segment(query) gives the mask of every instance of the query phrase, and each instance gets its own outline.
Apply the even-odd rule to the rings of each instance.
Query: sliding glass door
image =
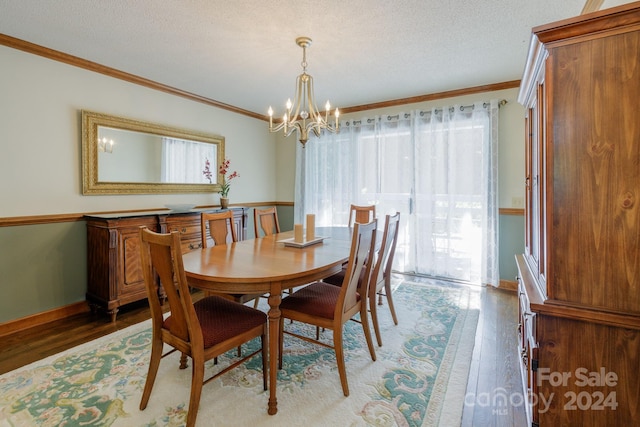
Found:
[[[305,212],[316,212],[318,225],[346,225],[348,218],[350,203],[364,205],[374,204],[382,229],[385,214],[397,211],[401,212],[401,227],[394,265],[395,270],[478,283],[493,283],[497,280],[497,169],[497,155],[492,136],[491,104],[477,104],[473,106],[446,108],[424,112],[416,112],[345,122],[339,135],[328,135],[309,141],[305,149],[298,149],[298,163],[303,164],[304,179],[299,179],[296,198],[297,219]]]

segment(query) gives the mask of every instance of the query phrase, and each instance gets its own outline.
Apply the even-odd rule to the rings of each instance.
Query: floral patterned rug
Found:
[[[354,322],[345,324],[345,353],[350,396],[343,397],[333,351],[285,335],[284,365],[278,376],[278,413],[272,417],[267,414],[268,392],[262,391],[261,362],[257,357],[204,386],[197,422],[198,426],[438,426],[459,426],[478,317],[478,292],[471,288],[432,281],[427,284],[398,280],[393,294],[400,325],[393,325],[386,301],[378,309],[382,331],[383,347],[376,347],[377,362],[371,361],[360,325]],[[184,425],[188,403],[191,369],[179,370],[179,354],[175,353],[163,359],[148,407],[142,412],[138,407],[147,372],[151,331],[147,321],[0,376],[0,426],[143,426],[152,427]],[[218,366],[208,362],[205,374],[224,368],[235,356],[235,350],[219,358]],[[314,334],[316,329],[297,323],[285,325],[305,333]],[[330,341],[332,332],[326,331],[323,336]],[[246,345],[254,348],[260,344],[256,341]]]

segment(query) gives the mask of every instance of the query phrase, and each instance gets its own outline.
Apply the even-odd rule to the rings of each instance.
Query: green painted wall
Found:
[[[288,231],[293,230],[294,226],[294,206],[277,206],[278,217],[278,221],[280,225],[281,231]]]
[[[0,290],[4,296],[0,300],[0,323],[53,309],[84,300],[87,287],[87,254],[86,225],[84,221],[10,227],[0,227]]]
[[[499,259],[500,279],[515,282],[517,274],[517,267],[515,263],[515,255],[520,254],[524,252],[524,236],[525,224],[523,215],[500,215],[499,220]]]

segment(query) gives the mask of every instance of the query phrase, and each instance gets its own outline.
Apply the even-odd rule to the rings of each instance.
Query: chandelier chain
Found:
[[[301,65],[303,69],[303,73],[306,74],[307,65],[308,65],[306,58],[306,46],[302,46],[303,50],[303,59],[301,63]]]

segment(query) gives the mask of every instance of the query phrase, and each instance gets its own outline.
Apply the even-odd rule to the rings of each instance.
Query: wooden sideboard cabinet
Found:
[[[86,299],[93,312],[106,311],[114,323],[120,306],[146,298],[146,292],[140,260],[139,226],[145,226],[154,231],[165,233],[177,230],[181,233],[183,253],[201,246],[200,223],[200,210],[182,213],[172,213],[165,211],[153,211],[155,212],[96,215],[84,216],[87,224],[88,280]],[[248,208],[232,208],[238,239],[244,239],[246,235]],[[164,299],[164,291],[159,287],[160,296]],[[211,212],[220,211],[215,209],[202,211]]]
[[[527,414],[531,426],[640,426],[640,119],[640,1],[617,7],[534,28],[518,100],[526,107],[525,185],[525,253],[516,257],[519,274],[519,346],[524,389],[528,397]]]

